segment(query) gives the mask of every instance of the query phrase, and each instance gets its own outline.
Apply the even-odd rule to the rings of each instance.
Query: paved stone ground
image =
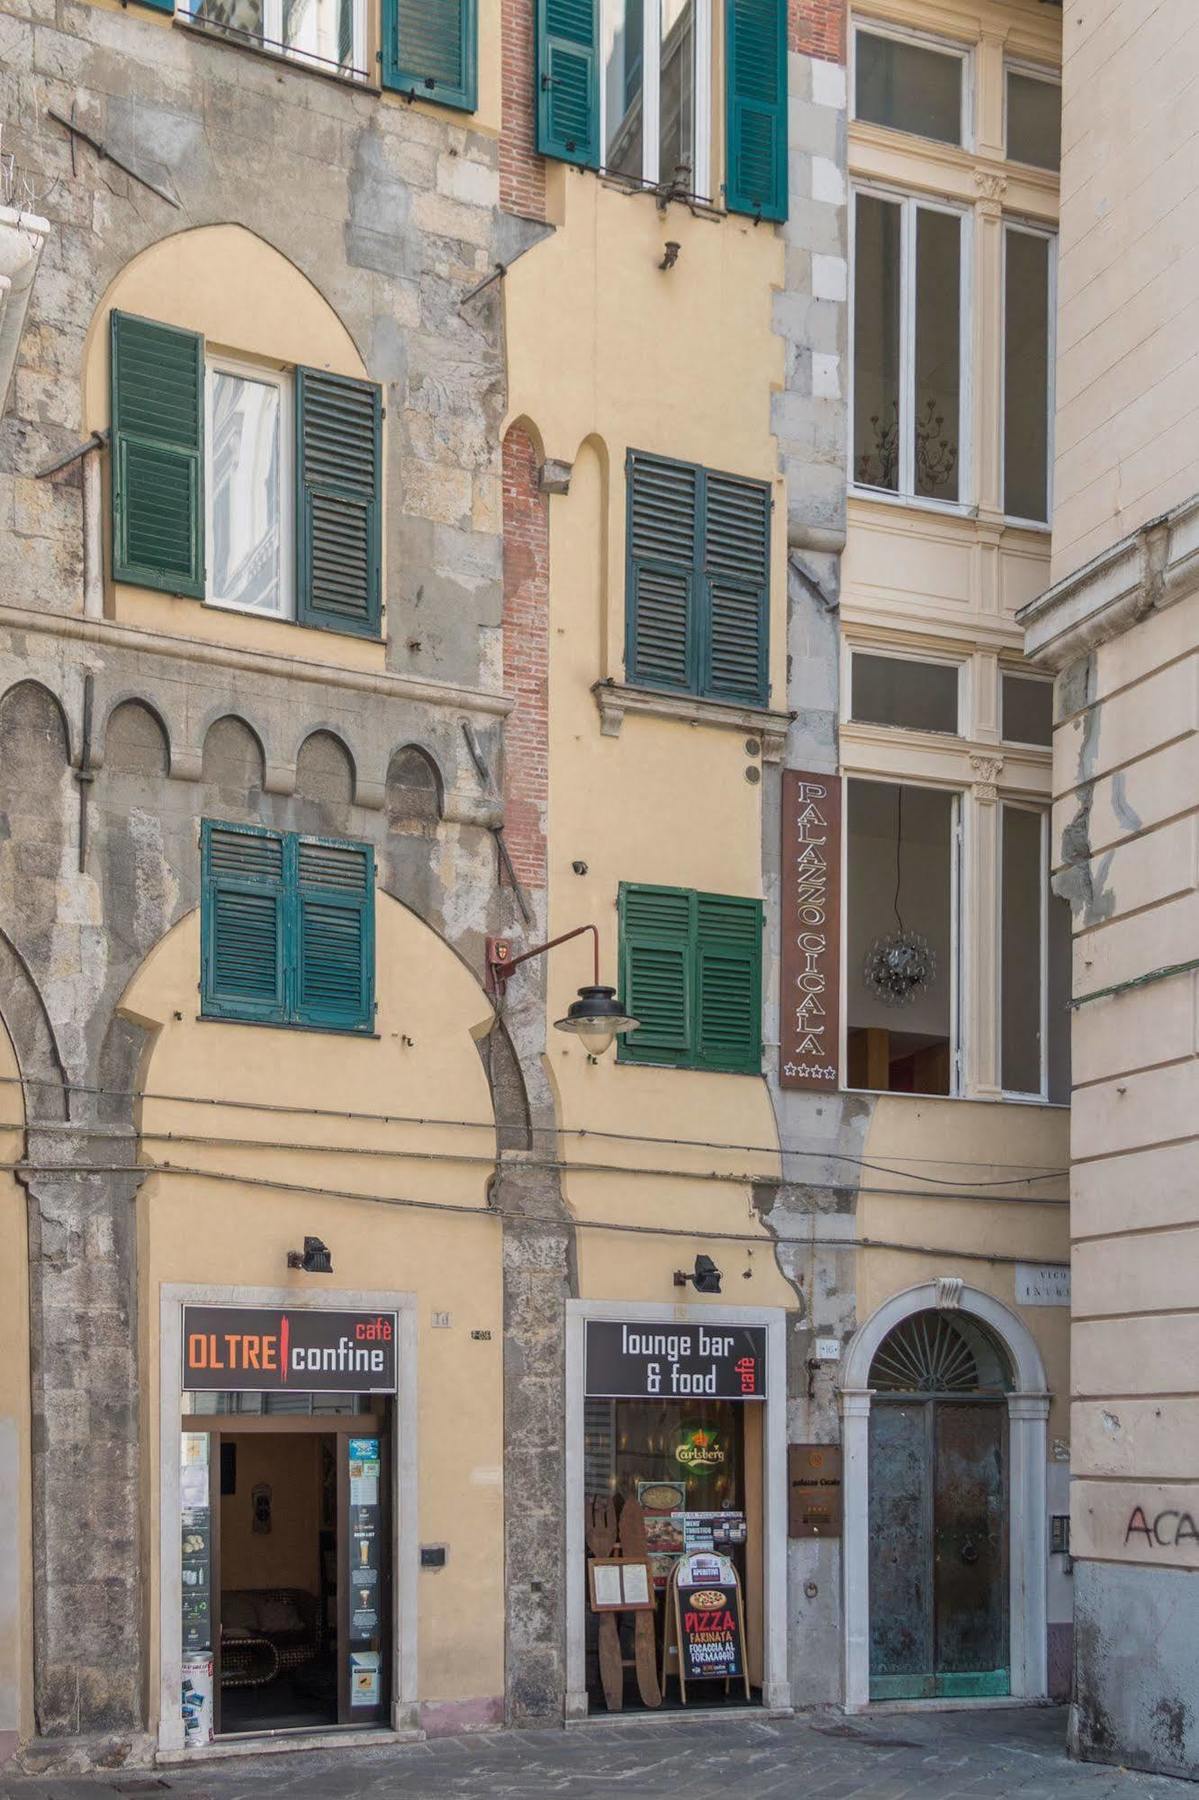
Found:
[[[1116,1769],[1071,1763],[1064,1754],[1065,1714],[1058,1708],[930,1714],[891,1714],[851,1720],[831,1712],[791,1720],[737,1719],[602,1723],[565,1732],[521,1731],[453,1738],[391,1749],[322,1751],[221,1761],[161,1771],[162,1790],[145,1774],[0,1780],[1,1800],[100,1800],[172,1794],[179,1800],[536,1800],[657,1800],[664,1795],[694,1800],[783,1800],[1003,1800],[1190,1800],[1198,1791],[1193,1784]]]

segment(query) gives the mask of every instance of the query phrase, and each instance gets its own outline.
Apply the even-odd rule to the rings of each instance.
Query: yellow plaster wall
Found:
[[[530,420],[547,456],[573,462],[569,494],[550,498],[549,928],[552,934],[591,920],[601,929],[601,979],[617,982],[618,888],[625,880],[752,896],[761,895],[761,785],[746,779],[761,768],[742,731],[628,714],[617,737],[603,735],[592,687],[601,678],[624,679],[626,450],[637,448],[774,482],[771,645],[772,704],[785,705],[785,500],[770,423],[770,397],[783,379],[783,343],[771,330],[773,296],[783,277],[783,243],[774,232],[731,217],[716,221],[673,205],[664,218],[648,197],[566,171],[564,225],[511,269],[506,285],[511,411]],[[563,1160],[610,1170],[566,1173],[563,1189],[578,1221],[655,1225],[680,1235],[664,1237],[582,1229],[577,1244],[581,1295],[665,1301],[682,1297],[670,1277],[704,1246],[728,1269],[744,1269],[748,1247],[711,1245],[687,1234],[722,1230],[759,1236],[751,1282],[725,1283],[724,1303],[795,1304],[751,1206],[749,1181],[695,1178],[778,1173],[777,1137],[766,1084],[755,1077],[620,1065],[612,1052],[592,1065],[577,1040],[550,1030],[546,1062],[558,1098]],[[588,943],[583,940],[548,959],[548,1020],[560,1017],[590,973]],[[674,270],[658,270],[667,237],[682,246]]]
[[[279,370],[301,364],[361,379],[367,373],[352,339],[329,303],[293,263],[242,225],[203,226],[163,239],[133,259],[110,286],[90,325],[84,361],[84,415],[86,432],[107,428],[110,422],[110,313],[116,309],[201,333],[209,351]],[[289,621],[259,617],[106,579],[105,611],[119,622],[208,642],[354,668],[383,670],[384,643],[303,627]],[[103,458],[105,569],[111,567],[110,465]]]
[[[8,1168],[0,1168],[0,1365],[0,1461],[3,1465],[4,1545],[6,1556],[0,1577],[0,1764],[4,1760],[7,1733],[15,1732],[23,1739],[32,1732],[32,1613],[28,1255],[25,1192]],[[22,1156],[24,1115],[15,1054],[6,1031],[0,1023],[0,1164],[11,1164]],[[16,1550],[16,1571],[6,1566],[9,1549]],[[15,1498],[15,1517],[10,1507]]]
[[[421,1576],[418,1675],[421,1700],[487,1698],[503,1692],[502,1311],[499,1222],[485,1204],[495,1141],[486,1080],[474,1039],[490,1024],[490,1009],[473,976],[427,927],[388,895],[377,900],[377,1039],[197,1020],[198,915],[188,915],[152,953],[124,996],[123,1010],[158,1031],[145,1065],[142,1115],[147,1153],[158,1165],[138,1195],[142,1365],[146,1376],[148,1561],[147,1616],[152,1668],[157,1664],[158,1293],[163,1283],[293,1287],[309,1296],[325,1288],[411,1292],[417,1296],[419,1415],[409,1453],[419,1457],[419,1538],[450,1545],[446,1570]],[[320,1236],[332,1251],[333,1275],[324,1278],[286,1269],[286,1254],[308,1234]],[[462,1209],[442,1212],[393,1204],[400,1198]],[[413,1119],[474,1121],[474,1126],[405,1124]],[[201,1108],[170,1097],[190,1095],[218,1102]],[[450,1314],[449,1328],[431,1326],[434,1312]],[[490,1341],[472,1341],[471,1330],[490,1331]],[[251,1111],[230,1107],[229,1100],[253,1101]],[[352,1115],[390,1114],[391,1123]],[[165,1164],[197,1173],[164,1173]]]

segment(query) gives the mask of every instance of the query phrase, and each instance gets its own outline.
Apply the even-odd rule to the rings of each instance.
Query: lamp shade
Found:
[[[571,1004],[566,1017],[555,1021],[555,1028],[578,1035],[590,1054],[599,1056],[609,1048],[617,1035],[636,1029],[638,1021],[626,1013],[622,1001],[618,999],[612,987],[594,985],[579,988],[579,998]]]

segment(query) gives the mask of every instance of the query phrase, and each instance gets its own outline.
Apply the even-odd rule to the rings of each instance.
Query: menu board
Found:
[[[745,1673],[740,1585],[735,1570],[726,1557],[701,1554],[688,1555],[679,1562],[676,1575],[676,1624],[682,1680],[744,1679]]]
[[[213,1650],[211,1570],[212,1520],[210,1500],[209,1437],[207,1433],[184,1432],[181,1437],[180,1488],[182,1627],[181,1647],[185,1658]]]
[[[347,1437],[349,1522],[347,1585],[348,1644],[350,1705],[352,1709],[375,1709],[381,1705],[383,1621],[381,1474],[381,1439],[373,1437]]]

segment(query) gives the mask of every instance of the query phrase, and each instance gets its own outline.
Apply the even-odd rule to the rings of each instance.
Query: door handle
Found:
[[[966,1540],[962,1545],[960,1551],[961,1560],[965,1563],[971,1565],[977,1563],[979,1556],[978,1546],[971,1540]]]

